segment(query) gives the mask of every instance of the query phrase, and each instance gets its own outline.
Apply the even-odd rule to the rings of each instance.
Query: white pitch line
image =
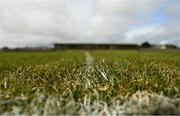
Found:
[[[86,71],[89,72],[93,72],[94,70],[94,66],[93,65],[94,59],[92,55],[88,52],[84,53],[86,54]],[[105,80],[108,80],[107,75],[105,72],[99,69],[96,70],[99,71],[102,76]]]
[[[89,73],[89,71],[93,71],[94,68],[93,65],[94,58],[92,56],[89,52],[84,53],[86,54],[86,69]]]

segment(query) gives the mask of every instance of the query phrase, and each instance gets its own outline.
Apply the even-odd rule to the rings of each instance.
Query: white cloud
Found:
[[[180,45],[179,39],[177,40],[180,34],[179,18],[178,12],[180,9],[178,6],[179,2],[172,2],[172,3],[167,0],[155,0],[157,1],[149,0],[95,0],[35,0],[0,0],[0,30],[1,34],[0,39],[0,47],[5,46],[9,46],[13,47],[22,46],[51,45],[55,42],[93,42],[130,43],[148,41],[156,43],[159,43],[164,40],[173,40],[176,44]],[[166,22],[159,25],[158,22],[153,22],[152,20],[153,14],[161,8],[165,10],[163,12],[166,17]],[[152,24],[147,24],[150,22]],[[136,27],[135,29],[132,27]]]
[[[132,40],[140,37],[140,38],[144,37],[145,38],[154,37],[160,34],[163,34],[165,30],[164,28],[156,26],[148,26],[146,27],[145,27],[129,31],[130,32],[125,33],[125,35],[127,39],[132,41]]]
[[[171,24],[156,26],[148,26],[132,30],[131,30],[126,33],[125,32],[125,37],[126,37],[128,41],[132,41],[136,42],[141,43],[145,41],[148,41],[152,43],[160,44],[164,43],[169,44],[167,43],[172,44],[180,45],[180,39],[179,41],[178,37],[180,33],[179,29],[174,27],[176,26],[173,24],[175,23],[171,23]],[[180,24],[175,25],[178,27],[179,25]]]

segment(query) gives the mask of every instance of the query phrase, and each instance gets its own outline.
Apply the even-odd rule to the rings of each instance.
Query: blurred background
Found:
[[[53,48],[55,43],[83,43],[90,44],[94,43],[109,44],[135,44],[142,45],[142,43],[147,42],[154,45],[163,45],[167,44],[171,45],[180,46],[180,0],[0,0],[0,48],[8,47],[9,48],[38,47],[49,48]]]

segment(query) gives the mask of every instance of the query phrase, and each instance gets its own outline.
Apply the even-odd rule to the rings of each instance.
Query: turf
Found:
[[[95,115],[108,115],[131,114],[180,114],[180,52],[176,51],[100,51],[61,51],[57,52],[0,52],[0,114],[58,114],[62,114]]]

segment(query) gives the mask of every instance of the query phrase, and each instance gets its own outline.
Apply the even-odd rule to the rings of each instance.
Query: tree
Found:
[[[3,47],[2,50],[4,51],[8,51],[10,49],[7,47]]]
[[[152,45],[148,42],[145,42],[141,44],[141,47],[144,48],[150,48],[151,46]]]

